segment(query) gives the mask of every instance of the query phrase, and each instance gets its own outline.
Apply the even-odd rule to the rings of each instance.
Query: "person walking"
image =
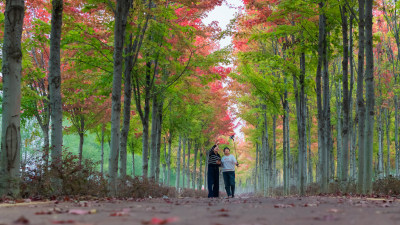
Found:
[[[239,165],[234,155],[230,154],[230,149],[226,146],[223,151],[224,152],[224,156],[223,156],[221,161],[222,163],[222,169],[223,177],[225,185],[226,192],[229,199],[229,197],[234,198],[235,186],[235,165],[237,166]]]
[[[209,193],[208,194],[208,198],[215,198],[219,197],[219,168],[221,165],[221,157],[218,152],[218,141],[211,149],[209,152],[208,167],[208,178],[207,176],[208,189]]]

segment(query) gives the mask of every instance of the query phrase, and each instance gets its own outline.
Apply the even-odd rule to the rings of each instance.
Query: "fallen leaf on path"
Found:
[[[96,209],[88,210],[72,209],[68,212],[69,214],[78,215],[94,214],[96,213]]]
[[[14,220],[13,224],[18,225],[23,225],[30,224],[29,220],[27,219],[23,216],[19,217],[15,222]]]
[[[125,208],[121,211],[115,212],[110,214],[110,216],[128,216],[130,211],[130,210],[129,208]]]
[[[154,217],[149,221],[142,221],[142,224],[147,225],[154,225],[165,224],[172,223],[178,221],[178,218],[177,217],[173,217],[165,219],[161,219],[156,217]]]
[[[275,203],[274,208],[291,208],[295,206],[294,204],[276,204]]]
[[[316,207],[319,205],[316,203],[307,203],[302,206],[306,207]]]
[[[52,224],[72,224],[76,222],[73,220],[54,220],[50,222],[52,222]]]
[[[340,211],[338,209],[334,208],[330,209],[329,208],[328,212],[333,213],[337,213]]]
[[[45,212],[47,211],[39,211],[41,212],[36,212],[35,215],[49,215],[53,213],[50,211]]]
[[[223,212],[226,212],[230,210],[228,210],[223,208],[217,211]]]

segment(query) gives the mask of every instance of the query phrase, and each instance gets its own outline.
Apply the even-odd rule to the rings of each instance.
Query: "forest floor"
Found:
[[[0,225],[28,224],[33,225],[62,224],[89,225],[150,224],[227,225],[271,225],[296,224],[300,225],[325,224],[354,224],[358,225],[375,224],[400,224],[400,200],[394,199],[335,197],[301,197],[260,198],[244,196],[231,199],[183,198],[158,198],[135,200],[114,200],[72,201],[58,202],[54,201],[42,202],[10,203],[0,204]]]

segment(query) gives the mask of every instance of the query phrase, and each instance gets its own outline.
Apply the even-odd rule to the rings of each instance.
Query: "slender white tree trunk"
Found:
[[[24,15],[24,0],[7,0],[5,8],[4,31],[4,39],[2,53],[3,58],[2,65],[3,86],[2,117],[2,132],[1,141],[0,164],[0,196],[9,195],[15,197],[19,197],[20,163],[20,150],[21,146],[20,123],[21,94],[22,62],[21,38],[22,34]]]

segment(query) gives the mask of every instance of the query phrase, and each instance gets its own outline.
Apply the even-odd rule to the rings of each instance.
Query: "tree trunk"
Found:
[[[336,90],[336,103],[337,123],[337,173],[336,175],[339,181],[342,181],[342,175],[343,159],[343,155],[341,154],[345,154],[342,149],[343,147],[342,132],[343,134],[342,127],[342,108],[341,102],[342,104],[341,93],[341,86],[340,81],[336,82],[337,85]]]
[[[366,92],[365,90],[366,100],[365,129],[365,155],[364,153],[365,161],[365,176],[364,180],[365,184],[365,193],[372,194],[372,188],[373,170],[372,166],[373,162],[373,154],[374,124],[375,104],[374,81],[374,73],[373,32],[372,28],[373,24],[373,0],[367,0],[365,6],[365,36],[366,40],[365,45],[366,61],[365,80]]]
[[[272,155],[273,159],[273,169],[272,184],[271,184],[274,189],[276,186],[277,173],[276,164],[276,148],[277,146],[276,141],[276,123],[277,117],[275,114],[273,117],[273,157]]]
[[[177,190],[179,191],[180,179],[180,171],[181,155],[181,150],[182,138],[180,134],[179,137],[179,143],[177,155],[177,159],[176,176],[176,185],[175,185]]]
[[[318,112],[318,130],[319,152],[319,168],[320,174],[321,192],[327,192],[328,188],[328,129],[326,121],[326,105],[328,105],[326,101],[327,97],[325,95],[325,84],[324,87],[324,96],[322,94],[322,74],[324,74],[324,84],[326,83],[325,80],[327,72],[325,67],[326,63],[326,20],[325,13],[322,12],[319,16],[319,31],[318,54],[318,61],[316,79],[317,102]],[[319,4],[319,8],[323,11],[324,6],[324,2],[321,1]],[[324,101],[323,103],[321,98],[324,97]],[[322,104],[324,103],[324,106]]]
[[[132,178],[135,178],[136,174],[135,176],[135,159],[134,146],[132,141],[132,151],[131,149],[132,153],[131,151],[132,157]]]
[[[166,171],[167,163],[167,145],[165,136],[163,137],[164,143],[164,156],[163,171],[163,184],[166,185],[167,183],[167,169]],[[168,185],[169,187],[169,184]]]
[[[101,175],[103,178],[104,172],[104,135],[105,129],[105,125],[103,122],[102,126],[101,135]]]
[[[358,70],[357,89],[358,123],[358,193],[365,193],[364,179],[365,175],[365,171],[364,167],[365,163],[365,143],[364,138],[365,132],[364,134],[365,126],[365,111],[363,94],[364,76],[364,38],[365,40],[364,31],[364,24],[365,20],[364,15],[364,10],[365,0],[359,0],[359,40],[358,63]]]
[[[53,165],[59,169],[62,165],[62,147],[63,143],[62,130],[63,130],[62,123],[62,109],[61,86],[61,65],[60,48],[61,38],[62,20],[63,4],[63,0],[52,0],[52,10],[50,42],[49,73],[49,83],[50,101],[51,123],[51,157]],[[61,180],[54,180],[55,190],[59,190],[61,184]]]
[[[155,180],[156,172],[157,152],[157,138],[158,134],[157,130],[158,110],[158,95],[154,95],[153,97],[152,116],[151,135],[150,155],[150,176],[149,174],[150,179]]]
[[[185,187],[190,188],[190,176],[191,178],[190,173],[190,159],[191,145],[191,141],[192,140],[188,139],[188,151],[187,166],[187,177],[186,175],[187,179],[187,186]]]
[[[208,165],[207,167],[208,163],[208,157],[209,155],[207,151],[206,154],[205,161],[204,168],[205,166],[204,171],[204,187],[206,190],[207,186],[207,173]]]
[[[309,184],[314,182],[313,179],[313,171],[312,169],[313,167],[311,151],[311,136],[312,120],[312,116],[310,112],[309,107],[307,107],[307,115],[308,121],[307,125],[308,135],[308,174],[307,179],[308,177],[308,182]]]
[[[130,5],[129,6],[130,0],[119,0],[117,2],[115,16],[114,41],[114,66],[113,75],[112,98],[111,128],[111,144],[109,162],[109,178],[108,182],[109,194],[114,197],[117,193],[117,184],[116,180],[118,173],[118,162],[120,134],[120,123],[121,101],[121,89],[122,75],[123,55],[123,51],[125,36],[125,31]]]
[[[145,94],[144,101],[145,99],[144,112],[140,114],[142,115],[140,116],[142,123],[143,130],[142,147],[142,165],[143,177],[146,178],[148,177],[148,165],[149,143],[149,124],[150,102],[150,92],[152,87],[151,86],[151,71],[152,63],[147,61],[146,66],[146,76],[145,80],[146,80],[145,90]],[[141,101],[140,97],[139,97],[136,104],[138,107],[136,108],[140,108],[140,101]]]
[[[284,96],[285,96],[283,101],[284,103],[284,109],[285,111],[283,117],[283,127],[284,125],[283,132],[283,175],[284,191],[284,195],[289,195],[290,183],[289,176],[290,178],[289,163],[289,154],[290,156],[289,147],[289,140],[288,135],[289,131],[288,127],[289,121],[289,110],[287,96],[287,90],[285,90]]]
[[[2,63],[3,90],[2,109],[2,132],[1,141],[0,164],[0,196],[10,195],[14,197],[19,197],[20,165],[20,153],[21,146],[20,123],[21,93],[22,63],[21,37],[22,35],[24,15],[24,0],[7,0],[5,4],[4,35],[4,39],[2,53],[3,58]]]
[[[182,176],[183,180],[182,184],[182,188],[185,188],[186,182],[185,183],[186,179],[185,180],[186,172],[186,150],[187,140],[185,136],[183,138],[183,143],[182,160]]]
[[[300,57],[300,67],[301,71],[299,79],[300,83],[300,91],[297,86],[297,82],[294,76],[294,83],[296,102],[297,125],[299,141],[298,142],[298,164],[299,168],[298,173],[299,182],[298,184],[300,197],[305,195],[305,190],[307,175],[307,171],[306,162],[307,156],[306,133],[306,129],[305,131],[306,126],[305,119],[306,121],[305,113],[306,115],[305,104],[305,62],[305,55],[303,52]]]
[[[202,186],[202,169],[203,155],[201,151],[200,152],[199,159],[200,163],[199,161],[200,164],[199,169],[198,184],[197,189],[200,190],[201,190]]]
[[[163,116],[162,112],[163,106],[163,100],[162,98],[158,104],[158,110],[157,115],[158,113],[157,124],[157,155],[156,160],[157,158],[156,165],[156,180],[159,181],[160,173],[160,167],[161,149],[161,142],[162,124]]]
[[[354,70],[353,61],[354,61],[353,54],[353,25],[352,27],[353,20],[353,15],[351,12],[349,22],[350,22],[349,27],[349,37],[350,35],[349,42],[349,48],[350,76],[350,90],[348,95],[349,97],[349,117],[348,122],[349,132],[350,155],[350,176],[353,181],[355,178],[355,159],[356,135],[356,124],[354,120],[353,119],[353,99],[354,77]]]
[[[132,51],[133,51],[132,35],[131,33],[130,38],[128,45],[125,50],[126,57],[125,58],[125,68],[124,97],[123,120],[123,126],[121,131],[120,144],[119,148],[120,152],[120,177],[125,178],[127,174],[127,144],[128,136],[130,128],[131,103],[132,94],[131,75],[133,59]]]
[[[390,170],[391,166],[390,159],[390,121],[390,113],[388,109],[385,110],[386,124],[386,132],[387,150],[387,155],[386,172],[386,177],[389,177],[390,175]]]
[[[347,182],[348,180],[349,143],[349,136],[350,112],[351,114],[350,105],[351,92],[349,96],[348,79],[348,66],[349,62],[348,29],[348,23],[347,6],[343,6],[345,7],[341,7],[342,21],[342,26],[343,48],[342,73],[343,91],[343,99],[342,103],[343,113],[343,125],[341,133],[342,141],[341,164],[341,182]],[[352,64],[349,65],[352,67]]]
[[[259,168],[259,144],[260,143],[256,142],[256,153],[255,170],[255,178],[254,187],[254,191],[256,194],[259,189],[257,185],[259,185],[259,182],[256,182],[260,180],[258,180],[259,174],[258,172]]]
[[[399,135],[399,131],[398,133],[399,128],[399,124],[398,107],[398,97],[396,93],[394,97],[395,116],[395,177],[398,177],[399,175],[399,162],[400,150]]]
[[[192,189],[195,190],[196,180],[196,175],[197,158],[198,148],[199,148],[198,144],[195,144],[194,155],[194,163],[192,182]]]
[[[378,118],[378,158],[378,173],[377,175],[379,179],[382,179],[384,176],[384,168],[383,149],[383,139],[384,135],[382,121],[382,116],[383,110],[380,106],[379,108],[379,113],[380,111]]]
[[[171,131],[170,131],[168,139],[168,149],[167,166],[168,167],[167,182],[168,186],[172,185],[170,184],[171,170],[171,158],[172,142],[172,135]]]
[[[80,122],[79,135],[80,139],[79,146],[79,165],[81,165],[83,157],[83,149],[84,139],[85,123],[85,118],[82,114],[80,117]]]

